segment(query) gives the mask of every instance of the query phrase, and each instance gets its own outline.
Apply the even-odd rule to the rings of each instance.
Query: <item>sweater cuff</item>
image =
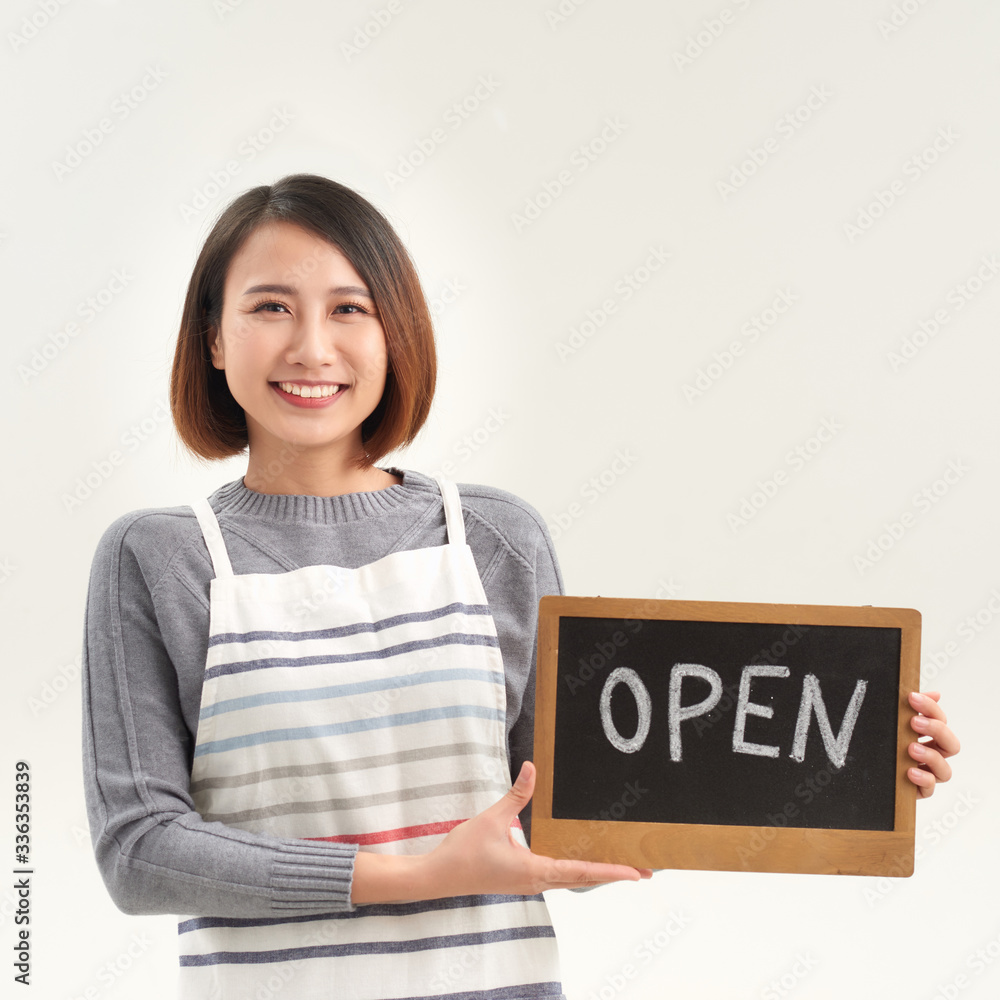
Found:
[[[272,908],[277,913],[293,913],[300,910],[314,912],[318,906],[329,904],[332,911],[353,911],[355,907],[350,898],[357,844],[321,844],[289,839],[283,842],[273,865],[270,880]]]

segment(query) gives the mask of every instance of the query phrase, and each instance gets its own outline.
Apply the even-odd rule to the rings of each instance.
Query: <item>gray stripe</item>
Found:
[[[366,904],[351,911],[301,915],[290,917],[246,918],[197,917],[178,922],[178,934],[216,928],[255,929],[280,925],[332,920],[347,921],[391,916],[396,917],[411,916],[440,911],[506,904],[519,901],[545,902],[541,893],[530,896],[510,894],[471,895],[403,903]]]
[[[303,802],[287,802],[254,809],[228,813],[204,813],[203,818],[206,822],[217,821],[231,824],[252,820],[287,815],[310,814],[371,807],[397,802],[410,801],[455,793],[470,792],[489,789],[507,791],[506,784],[496,781],[470,780],[398,789],[352,797]]]
[[[515,985],[482,990],[457,992],[399,998],[399,1000],[547,1000],[566,1000],[560,982],[541,982]]]
[[[280,631],[260,630],[241,633],[237,632],[221,633],[210,636],[209,646],[226,643],[265,640],[291,641],[307,639],[324,639],[344,637],[364,633],[372,633],[408,623],[429,621],[452,614],[490,615],[489,605],[472,605],[458,602],[426,611],[401,614],[372,622],[360,622],[347,625],[304,631]]]
[[[180,956],[180,966],[202,966],[224,964],[261,964],[350,955],[370,955],[401,954],[455,947],[481,946],[505,941],[555,937],[552,925],[534,925],[489,931],[437,936],[420,939],[393,941],[380,940],[338,945],[327,945],[266,951],[236,952],[220,952]]]
[[[208,789],[245,786],[277,779],[342,773],[416,761],[463,755],[479,754],[500,761],[501,755],[497,748],[484,744],[468,742],[455,744],[416,748],[411,750],[369,756],[340,761],[326,761],[312,764],[279,766],[257,771],[231,775],[223,775],[197,780],[190,784],[191,794]]]
[[[326,654],[295,657],[273,657],[254,660],[229,662],[207,668],[204,675],[205,680],[219,676],[228,675],[260,669],[280,667],[297,667],[321,664],[345,663],[387,658],[401,655],[421,649],[426,649],[455,644],[487,646],[500,648],[497,636],[474,633],[449,633],[421,640],[413,640],[382,648],[345,654]]]

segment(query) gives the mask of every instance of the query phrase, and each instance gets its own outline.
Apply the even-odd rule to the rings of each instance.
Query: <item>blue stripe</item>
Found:
[[[211,741],[195,746],[194,757],[273,742],[303,739],[317,739],[325,737],[419,723],[437,719],[471,717],[502,721],[503,713],[493,708],[474,705],[453,705],[391,715],[324,725],[286,728],[250,733],[219,740]]]
[[[222,713],[270,704],[296,702],[334,698],[442,681],[464,680],[483,681],[500,685],[504,685],[504,678],[499,672],[469,668],[454,668],[446,670],[426,671],[354,683],[306,689],[265,692],[255,695],[223,700],[205,707],[200,714],[201,719],[210,718]]]
[[[180,956],[181,967],[229,964],[265,964],[306,959],[362,955],[401,954],[458,947],[496,943],[507,941],[556,937],[552,925],[529,925],[483,932],[436,936],[418,939],[394,941],[369,941],[338,945],[324,945],[263,951],[241,952],[221,952]]]
[[[386,658],[407,653],[419,649],[437,647],[452,644],[474,645],[499,647],[497,637],[489,635],[450,633],[422,640],[414,640],[379,649],[347,654],[330,654],[299,657],[269,658],[220,664],[207,669],[204,675],[205,680],[219,676],[235,674],[253,670],[280,667],[295,667],[320,664],[328,664]]]
[[[543,1000],[547,998],[558,1000],[565,997],[560,982],[543,982],[541,983],[532,983],[482,990],[457,992],[401,998],[399,1000]]]
[[[375,622],[362,622],[341,626],[304,631],[268,631],[264,630],[241,633],[233,632],[216,634],[209,638],[208,646],[224,643],[264,640],[291,640],[337,638],[366,632],[370,633],[408,623],[428,621],[451,614],[460,613],[471,615],[490,615],[489,605],[474,605],[456,602],[428,611],[408,613],[389,617]]]
[[[431,912],[487,905],[503,904],[520,901],[532,901],[545,902],[541,893],[532,896],[514,895],[470,895],[396,904],[366,904],[351,911],[346,911],[291,917],[259,918],[235,918],[197,917],[178,923],[178,934],[212,928],[253,928],[331,920],[349,920],[373,917],[398,917],[418,915]]]

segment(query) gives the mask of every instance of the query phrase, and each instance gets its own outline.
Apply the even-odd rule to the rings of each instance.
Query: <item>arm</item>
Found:
[[[506,677],[508,758],[512,777],[523,773],[531,775],[527,795],[521,798],[518,791],[519,817],[527,844],[531,844],[531,798],[535,777],[533,755],[538,603],[542,596],[564,594],[563,582],[552,540],[543,520],[535,510],[515,496],[497,491],[490,496],[500,502],[478,508],[478,513],[467,517],[469,537],[496,625]],[[607,882],[651,874],[648,870],[575,862],[557,860],[532,854],[529,859],[514,857],[508,860],[526,877],[545,888],[569,888],[582,892]],[[497,836],[497,829],[484,822],[487,839]],[[475,831],[466,831],[459,836],[474,837]],[[362,858],[359,864],[368,865],[368,858]],[[559,866],[558,875],[553,874],[553,866]],[[461,858],[453,862],[461,867]]]
[[[278,838],[202,821],[187,790],[207,638],[207,597],[193,581],[184,587],[160,588],[178,544],[176,519],[131,515],[113,522],[98,544],[88,585],[83,655],[83,760],[88,814],[98,866],[113,901],[123,912],[255,917],[329,912],[351,908],[350,890],[356,846]]]
[[[485,583],[490,605],[494,612],[507,682],[507,741],[511,777],[516,778],[525,762],[533,760],[538,616],[538,602],[542,596],[564,594],[564,586],[556,555],[548,532],[540,518],[529,540],[518,544],[524,551],[526,566],[512,556],[494,564],[495,570]],[[520,820],[526,841],[531,844],[531,801],[525,805]]]
[[[584,888],[621,880],[635,881],[651,877],[651,870],[620,865],[551,858],[535,854],[515,841],[511,834],[511,823],[527,804],[534,790],[535,772],[533,764],[525,763],[513,787],[493,806],[454,828],[434,850],[424,855],[396,857],[361,852],[357,856],[352,900],[357,904],[478,894],[517,894],[532,895],[554,888]]]

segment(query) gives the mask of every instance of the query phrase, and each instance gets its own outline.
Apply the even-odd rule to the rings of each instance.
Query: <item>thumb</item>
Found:
[[[506,794],[506,798],[509,799],[515,815],[521,811],[531,799],[534,789],[536,772],[533,763],[529,761],[525,761],[512,788]]]

